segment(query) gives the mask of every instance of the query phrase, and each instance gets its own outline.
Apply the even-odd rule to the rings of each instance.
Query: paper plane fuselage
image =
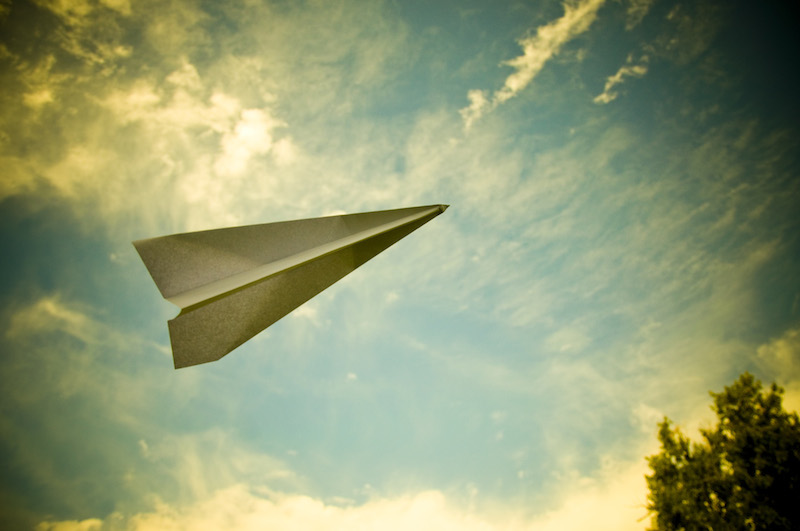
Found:
[[[135,241],[134,245],[164,298],[181,308],[179,315],[168,322],[175,369],[218,360],[387,248],[443,212],[448,205],[426,206],[271,223],[178,234]]]

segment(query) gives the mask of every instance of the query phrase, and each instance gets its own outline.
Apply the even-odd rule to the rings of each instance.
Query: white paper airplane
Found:
[[[180,314],[168,322],[175,369],[218,360],[378,254],[443,212],[448,205],[427,206],[254,225],[171,235],[133,242],[163,297],[181,308]]]

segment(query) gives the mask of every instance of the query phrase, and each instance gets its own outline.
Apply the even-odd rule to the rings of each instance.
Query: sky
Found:
[[[745,371],[784,387],[786,408],[800,408],[800,127],[797,8],[785,1],[557,0],[492,2],[472,0],[229,0],[4,0],[0,2],[0,512],[0,528],[40,530],[278,529],[639,530],[647,528],[646,456],[657,452],[656,425],[666,415],[692,437],[713,421],[708,391],[720,391]],[[431,204],[449,204],[450,209],[218,362],[174,370],[166,322],[179,313],[158,292],[131,241],[180,232]]]

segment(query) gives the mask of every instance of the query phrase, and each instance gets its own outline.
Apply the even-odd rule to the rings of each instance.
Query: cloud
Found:
[[[787,330],[780,336],[758,347],[757,354],[759,360],[768,372],[770,378],[775,379],[785,390],[784,402],[787,409],[796,411],[800,411],[800,327],[794,327]],[[770,382],[764,382],[767,386]]]
[[[42,89],[37,91],[24,94],[24,104],[33,108],[38,108],[46,104],[54,101],[52,91],[48,89]]]
[[[530,83],[552,57],[558,53],[564,44],[587,30],[595,19],[598,10],[606,0],[584,0],[580,2],[564,2],[564,16],[546,25],[537,28],[536,34],[518,41],[523,50],[523,55],[501,63],[512,67],[516,71],[506,78],[503,87],[494,92],[489,99],[484,91],[472,90],[468,92],[469,106],[459,111],[464,121],[465,128],[469,129],[481,116],[515,96]]]
[[[596,530],[618,530],[622,531],[645,530],[647,513],[645,508],[646,496],[646,485],[644,475],[648,470],[644,459],[631,463],[625,462],[617,462],[612,459],[606,459],[602,470],[593,478],[576,477],[570,482],[566,482],[570,492],[559,508],[535,520],[527,529],[531,531],[552,531],[589,529]]]
[[[454,508],[440,491],[427,491],[399,498],[374,500],[361,506],[340,507],[306,496],[272,493],[263,489],[251,489],[239,484],[216,492],[210,497],[190,506],[178,508],[159,503],[155,511],[126,517],[118,513],[110,516],[106,521],[91,519],[80,522],[73,521],[40,523],[36,530],[49,531],[87,531],[109,525],[128,531],[147,531],[161,529],[229,529],[237,531],[268,529],[280,531],[297,529],[322,530],[378,529],[385,530],[476,530],[487,531],[496,529],[537,531],[593,529],[602,530],[631,530],[644,528],[627,519],[634,513],[641,519],[641,509],[634,507],[622,511],[618,505],[607,503],[625,497],[631,479],[626,477],[612,486],[612,490],[600,495],[593,488],[569,501],[563,509],[549,514],[540,520],[532,522],[505,516],[493,520]]]
[[[59,16],[74,24],[79,20],[97,9],[97,4],[88,0],[33,0],[42,7],[48,9]],[[130,0],[99,0],[99,4],[123,15],[131,15]]]
[[[36,3],[43,7],[48,9],[58,16],[68,19],[72,19],[85,16],[91,12],[93,7],[91,2],[87,0],[57,0],[53,1],[39,0]]]
[[[672,61],[679,65],[686,65],[701,55],[711,46],[725,21],[724,4],[717,4],[713,2],[677,3],[670,11],[666,18],[665,30],[654,39],[650,48],[654,54]],[[713,73],[700,71],[705,77]],[[722,75],[721,71],[716,75]]]
[[[647,64],[648,60],[648,56],[643,56],[640,60],[638,64],[633,64],[632,56],[629,55],[624,65],[613,75],[608,77],[605,84],[603,92],[594,98],[595,103],[607,104],[617,98],[618,94],[613,89],[622,83],[626,77],[631,77],[641,78],[647,73],[648,69]]]
[[[487,530],[493,527],[476,516],[461,513],[449,505],[444,495],[438,491],[425,491],[414,495],[392,499],[374,500],[361,506],[343,507],[327,504],[323,501],[306,496],[277,493],[261,488],[252,488],[239,484],[218,491],[192,505],[176,507],[160,503],[153,512],[142,513],[127,517],[119,514],[113,514],[102,524],[129,531],[145,531],[165,529],[228,529],[240,531],[269,529],[278,531],[299,529],[318,530],[338,530],[367,529],[398,530],[414,529],[427,530]],[[74,531],[93,528],[100,521],[93,519],[82,522],[45,522],[39,525],[41,530]]]
[[[69,75],[59,71],[55,68],[56,62],[55,56],[51,54],[46,55],[31,62],[24,61],[19,57],[6,49],[8,58],[16,68],[16,72],[23,88],[22,103],[34,111],[34,115],[46,105],[54,103],[56,99],[56,95],[60,87],[69,79]]]
[[[74,205],[92,205],[92,218],[100,217],[111,224],[125,211],[144,218],[155,213],[164,216],[186,216],[180,229],[206,228],[210,225],[231,225],[241,221],[240,209],[241,197],[256,198],[268,195],[272,181],[268,176],[292,165],[298,159],[298,151],[289,135],[278,133],[288,125],[276,116],[269,104],[246,106],[236,96],[220,90],[208,90],[209,81],[200,75],[194,65],[184,61],[181,66],[165,75],[162,82],[141,77],[128,83],[110,84],[107,94],[82,103],[96,117],[94,122],[84,122],[80,116],[66,115],[60,117],[78,132],[80,139],[64,138],[59,146],[62,156],[53,160],[36,154],[16,164],[19,183],[4,193],[26,192],[36,180],[29,173],[43,177],[50,185],[49,193],[55,192]],[[39,105],[47,103],[40,98]]]
[[[65,304],[59,294],[42,298],[28,306],[21,309],[12,315],[5,333],[7,338],[17,341],[32,337],[54,332],[64,332],[86,343],[95,343],[98,339],[98,324],[81,310],[69,304]]]
[[[467,98],[470,103],[469,106],[464,108],[459,111],[464,121],[466,129],[470,128],[473,123],[481,117],[488,108],[494,106],[490,100],[486,96],[486,91],[480,90],[470,90],[467,95]]]
[[[70,299],[57,292],[28,301],[7,301],[8,318],[3,337],[6,350],[6,398],[22,404],[42,402],[54,397],[61,399],[86,395],[103,396],[102,402],[111,407],[139,397],[143,390],[125,375],[119,373],[119,365],[130,352],[164,355],[162,347],[136,333],[120,330],[100,319],[98,310]],[[28,378],[35,378],[38,386],[18,385]],[[106,384],[111,381],[117,382],[113,387]]]
[[[664,416],[662,412],[643,403],[641,403],[633,410],[632,419],[634,424],[638,426],[643,433],[652,433],[659,422],[663,420]]]
[[[36,531],[100,531],[103,527],[103,521],[95,518],[79,521],[71,520],[56,522],[41,522],[35,527]]]
[[[42,7],[49,10],[59,18],[65,27],[63,31],[54,31],[52,38],[66,52],[85,61],[105,75],[113,71],[115,60],[129,56],[132,51],[131,47],[120,42],[124,38],[118,22],[119,17],[127,17],[131,15],[130,0],[102,0],[98,3],[82,0],[33,0]]]
[[[246,169],[251,158],[256,155],[262,155],[268,153],[273,146],[272,135],[272,130],[286,124],[275,119],[261,109],[243,109],[232,131],[226,131],[221,141],[222,153],[217,159],[214,165],[215,172],[219,176],[232,176],[241,175]],[[291,156],[291,144],[287,139],[283,139],[284,142],[289,142],[288,146],[283,146],[281,157],[283,163],[287,163]]]
[[[626,21],[626,30],[631,30],[640,23],[649,11],[654,1],[655,0],[628,0],[628,3],[626,11],[627,20]]]
[[[143,520],[194,524],[230,499],[233,513],[274,515],[298,505],[341,522],[371,521],[366,514],[384,507],[383,520],[420,506],[446,514],[445,524],[471,518],[494,529],[595,527],[610,511],[608,527],[634,526],[643,493],[639,466],[620,464],[601,478],[593,472],[609,446],[644,436],[660,411],[685,419],[698,396],[707,410],[706,391],[753,357],[756,348],[740,338],[759,319],[754,280],[761,267],[775,261],[787,225],[772,223],[797,194],[775,195],[791,159],[758,141],[758,131],[740,122],[716,123],[713,133],[674,128],[674,115],[653,131],[606,118],[577,124],[567,139],[549,122],[496,131],[478,127],[463,139],[464,121],[487,113],[524,90],[558,51],[559,38],[531,37],[501,90],[473,90],[461,117],[446,109],[384,109],[397,76],[415,79],[396,57],[409,54],[401,29],[371,12],[320,6],[299,16],[291,7],[270,12],[271,31],[263,31],[264,10],[248,22],[226,7],[217,12],[231,24],[190,24],[199,17],[154,17],[129,33],[142,39],[127,57],[104,55],[109,77],[51,82],[64,65],[48,66],[44,56],[26,63],[42,74],[21,87],[15,108],[29,114],[6,131],[8,194],[56,194],[99,229],[125,221],[142,236],[214,226],[446,200],[455,207],[339,286],[335,314],[330,299],[318,299],[316,319],[332,315],[347,328],[344,357],[331,349],[340,336],[307,333],[312,311],[284,321],[259,347],[197,371],[171,373],[167,347],[143,346],[138,318],[124,323],[138,330],[115,335],[99,309],[88,309],[60,295],[33,300],[8,322],[15,358],[26,370],[5,371],[6,397],[21,397],[27,386],[47,396],[36,419],[47,419],[44,406],[65,397],[102,411],[69,408],[78,417],[73,455],[33,451],[26,463],[73,464],[83,451],[103,475],[67,474],[65,506],[81,508],[62,517],[111,516],[79,504],[126,503],[121,527]],[[327,494],[356,497],[346,475],[383,487],[390,473],[363,464],[364,447],[390,469],[392,446],[367,443],[403,440],[392,430],[406,421],[426,454],[454,459],[439,423],[470,424],[474,412],[477,428],[459,440],[467,444],[484,437],[492,447],[534,445],[542,433],[557,433],[535,459],[511,461],[505,486],[499,488],[493,458],[429,472],[417,453],[396,468],[430,475],[432,489],[348,503]],[[257,459],[229,469],[233,433],[246,433],[253,446],[283,455],[297,447],[314,484],[310,489],[263,490],[257,477],[240,478],[248,468],[264,474],[291,469]],[[524,512],[524,501],[476,513],[457,505],[443,483],[461,472],[490,494],[526,489],[533,499],[558,490],[540,516],[508,516]],[[159,493],[162,505],[151,507],[129,491],[104,494],[74,486],[111,490],[100,478],[123,478],[140,492]],[[54,427],[12,445],[27,450],[65,437]],[[371,408],[376,420],[352,430],[350,406]],[[604,92],[617,93],[639,62],[624,65]],[[566,452],[570,457],[552,467],[565,476],[538,475],[531,463],[555,461]],[[172,38],[199,45],[139,55]],[[769,343],[764,360],[786,360],[785,347]],[[84,440],[104,451],[126,454],[120,461],[85,450]],[[567,120],[581,119],[560,102],[552,109]],[[203,434],[209,423],[220,423],[227,436]],[[401,418],[381,424],[388,403]],[[314,349],[285,348],[299,336]],[[634,461],[640,449],[628,446],[623,456]],[[203,33],[213,26],[222,29],[216,40]],[[401,320],[418,307],[411,327]],[[170,497],[174,489],[187,493],[180,501]],[[343,390],[359,400],[340,402]]]
[[[0,443],[10,449],[4,459],[18,470],[28,485],[37,487],[37,503],[54,504],[73,516],[91,514],[110,499],[126,507],[148,505],[155,493],[167,503],[188,503],[240,481],[258,481],[289,490],[301,488],[296,474],[281,461],[252,448],[225,429],[200,427],[188,430],[170,417],[192,415],[198,408],[205,412],[241,406],[208,391],[208,374],[174,374],[164,352],[149,341],[141,325],[130,333],[97,318],[101,312],[80,305],[60,295],[51,295],[23,305],[10,304],[2,337],[2,399],[14,409],[0,418]],[[98,522],[91,520],[43,524],[43,529],[89,529]],[[101,478],[115,477],[111,487]],[[5,485],[17,485],[13,477]]]
[[[771,367],[775,374],[787,379],[800,379],[800,328],[793,328],[788,330],[780,337],[769,342],[759,347],[757,351],[757,356]]]
[[[574,477],[569,480],[568,494],[561,502],[559,508],[542,515],[531,516],[525,507],[510,505],[506,502],[489,502],[484,510],[462,506],[440,490],[426,490],[395,497],[375,497],[358,506],[345,499],[329,502],[310,496],[286,493],[239,483],[217,490],[186,505],[168,504],[157,500],[154,510],[128,515],[117,512],[102,520],[94,518],[82,522],[68,521],[46,521],[39,524],[40,530],[79,531],[107,527],[128,531],[145,531],[165,529],[230,529],[236,531],[268,529],[279,531],[296,529],[323,530],[377,529],[386,530],[459,530],[556,531],[590,529],[601,531],[630,531],[644,529],[644,477],[646,466],[643,459],[635,464],[607,460],[598,479]],[[473,488],[472,496],[481,497]]]
[[[36,202],[55,199],[67,203],[84,224],[115,232],[161,233],[264,221],[318,215],[327,210],[393,206],[411,186],[400,182],[395,165],[398,131],[382,129],[373,113],[347,121],[347,133],[330,135],[354,109],[355,101],[366,110],[388,94],[374,88],[388,86],[413,62],[417,43],[408,38],[408,29],[388,4],[374,3],[368,8],[352,3],[281,10],[267,2],[249,6],[247,11],[223,10],[238,31],[225,37],[225,25],[204,24],[211,16],[190,2],[175,2],[159,7],[159,17],[153,17],[121,0],[44,2],[40,3],[58,16],[26,21],[32,34],[39,32],[46,36],[24,49],[11,42],[0,46],[0,54],[11,59],[9,104],[1,111],[4,173],[0,197],[25,196]],[[272,31],[264,32],[259,20],[270,19]]]
[[[291,313],[290,316],[297,319],[304,319],[315,326],[320,326],[319,306],[319,302],[309,302],[302,305]]]

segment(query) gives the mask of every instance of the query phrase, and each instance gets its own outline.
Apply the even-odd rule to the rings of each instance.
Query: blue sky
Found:
[[[797,10],[782,3],[645,0],[366,2],[40,0],[0,2],[0,246],[0,502],[3,528],[51,530],[244,529],[645,529],[645,456],[657,451],[656,424],[666,414],[691,435],[711,421],[708,390],[719,390],[745,370],[785,386],[787,407],[800,407],[800,222]],[[130,241],[169,233],[439,203],[452,208],[217,363],[173,371],[166,323],[178,310],[161,298]]]

